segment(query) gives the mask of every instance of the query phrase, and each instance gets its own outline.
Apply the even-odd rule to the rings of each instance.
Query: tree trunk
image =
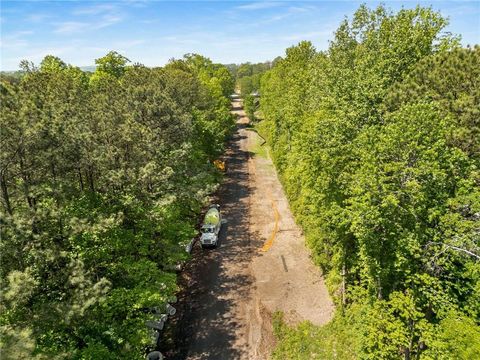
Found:
[[[93,194],[95,191],[94,181],[93,174],[93,170],[92,166],[89,166],[89,169],[87,173],[87,177],[89,184],[90,189]]]
[[[13,215],[12,210],[7,186],[5,177],[5,173],[6,172],[2,171],[0,177],[1,188],[3,200],[6,209],[9,215]]]
[[[51,162],[51,168],[53,180],[56,181],[56,175],[55,166],[53,162]]]
[[[345,280],[346,275],[346,271],[345,260],[343,261],[342,270],[342,304],[344,308],[346,304],[346,278]]]
[[[21,175],[23,182],[24,195],[30,208],[34,210],[35,210],[35,203],[34,199],[30,196],[30,188],[28,176],[25,172],[25,167],[24,165],[23,156],[20,156],[20,163]]]
[[[84,185],[81,171],[80,167],[77,168],[79,177],[80,189],[82,193],[84,190]]]
[[[380,277],[378,277],[377,282],[377,286],[378,290],[377,295],[378,300],[382,300],[383,299],[382,288],[381,281]]]

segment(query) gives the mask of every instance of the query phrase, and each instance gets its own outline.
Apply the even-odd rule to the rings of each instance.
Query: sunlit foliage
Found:
[[[152,344],[152,338],[145,325],[154,307],[161,309],[176,290],[175,264],[187,257],[184,246],[194,235],[197,215],[207,196],[214,190],[219,176],[211,162],[223,151],[224,142],[234,126],[226,96],[233,91],[234,80],[226,68],[196,54],[172,62],[163,68],[149,68],[139,65],[130,66],[128,59],[114,51],[96,61],[97,69],[91,76],[53,56],[46,56],[38,68],[25,61],[25,74],[19,83],[1,80],[1,164],[0,173],[2,201],[0,262],[2,278],[1,324],[2,358],[18,358],[141,359]]]
[[[441,32],[448,22],[439,14],[428,8],[404,9],[394,14],[382,6],[372,10],[361,5],[350,21],[346,20],[338,28],[327,52],[317,52],[308,41],[287,50],[284,58],[262,77],[261,107],[265,120],[258,126],[268,139],[274,159],[297,220],[302,225],[316,261],[324,270],[328,286],[338,305],[338,313],[332,324],[323,329],[302,325],[290,333],[282,327],[281,344],[275,353],[276,358],[334,358],[347,345],[351,351],[345,358],[378,359],[406,358],[445,359],[468,359],[480,356],[479,324],[480,320],[480,174],[479,170],[480,48],[459,48],[457,39]],[[304,356],[289,356],[303,351]],[[309,336],[301,338],[301,330]]]

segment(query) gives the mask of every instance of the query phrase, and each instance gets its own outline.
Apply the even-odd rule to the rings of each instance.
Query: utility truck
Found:
[[[215,204],[210,206],[205,216],[203,224],[201,228],[201,232],[200,243],[203,248],[210,247],[216,247],[218,243],[218,237],[220,230],[222,222],[220,211],[220,206],[217,204]]]

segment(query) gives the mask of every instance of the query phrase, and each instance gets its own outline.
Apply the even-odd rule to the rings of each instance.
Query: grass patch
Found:
[[[356,349],[358,345],[355,341],[357,338],[355,331],[345,319],[338,316],[329,323],[323,326],[316,326],[309,322],[305,321],[293,327],[288,326],[284,320],[284,316],[282,312],[275,312],[273,318],[273,328],[277,343],[271,358],[275,360],[292,359],[302,360],[321,359],[323,360],[332,359],[352,360],[357,358]]]
[[[257,156],[264,158],[269,158],[269,149],[267,144],[263,138],[259,135],[256,128],[252,128],[248,129],[255,133],[255,134],[256,135],[252,137],[252,146],[250,150],[252,152]]]

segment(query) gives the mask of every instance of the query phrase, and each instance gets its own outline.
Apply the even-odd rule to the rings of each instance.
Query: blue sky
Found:
[[[38,63],[47,54],[56,55],[68,63],[80,66],[94,65],[94,59],[102,56],[111,50],[116,50],[135,62],[139,62],[149,66],[162,65],[172,58],[178,58],[187,53],[199,53],[221,63],[258,62],[272,59],[279,55],[283,55],[286,48],[303,40],[311,40],[319,50],[327,48],[335,30],[344,16],[351,16],[362,2],[373,8],[380,3],[376,1],[284,1],[279,2],[253,1],[153,1],[141,0],[107,1],[7,1],[1,0],[0,30],[1,70],[16,70],[22,58]],[[390,9],[411,8],[419,4],[432,7],[451,19],[448,31],[461,35],[463,44],[480,44],[480,1],[463,1],[383,1]]]

